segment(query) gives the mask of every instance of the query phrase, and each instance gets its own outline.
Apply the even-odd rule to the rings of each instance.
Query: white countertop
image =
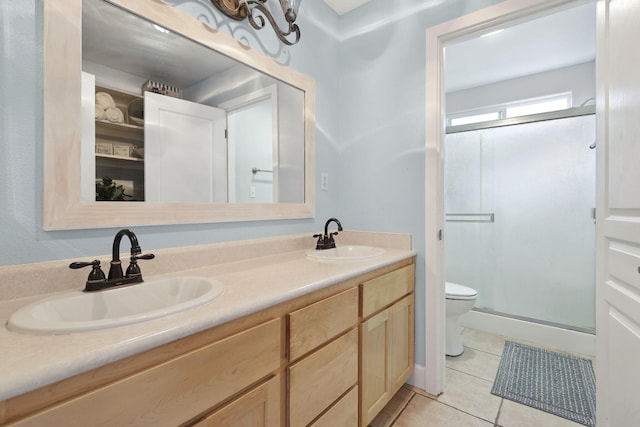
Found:
[[[174,272],[168,274],[145,277],[146,281],[162,277],[187,275],[212,278],[224,283],[225,292],[214,301],[195,308],[160,319],[109,329],[61,335],[30,335],[11,332],[4,327],[0,328],[1,355],[0,374],[0,401],[7,399],[181,338],[261,310],[266,308],[414,256],[416,251],[386,248],[383,255],[365,260],[331,261],[312,259],[306,256],[307,250],[299,250],[267,256]],[[20,307],[46,296],[39,295],[0,302],[0,319],[4,326],[11,314]]]

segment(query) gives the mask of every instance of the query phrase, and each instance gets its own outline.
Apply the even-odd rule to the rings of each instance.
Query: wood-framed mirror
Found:
[[[210,27],[188,14],[157,0],[44,0],[44,154],[43,221],[45,229],[75,229],[143,225],[204,223],[309,218],[315,216],[315,84],[312,79]],[[174,120],[153,128],[165,107],[176,103],[188,106],[194,102],[206,108],[224,106],[223,122],[238,123],[237,129],[258,129],[256,122],[266,122],[266,131],[253,132],[267,137],[265,161],[247,159],[242,152],[261,150],[234,148],[225,139],[218,149],[203,154],[193,145],[175,146],[190,138],[199,143],[202,139],[189,121],[185,133],[164,141],[163,135],[174,134],[180,126]],[[116,50],[97,37],[100,25],[114,25],[113,33],[120,35],[124,32],[119,25],[127,20],[139,31],[125,36],[128,44]],[[94,198],[95,183],[108,176],[124,188],[129,198],[121,202]],[[230,64],[216,71],[215,61],[185,65],[186,59],[180,56],[193,49],[186,44],[192,44],[197,57],[215,55]],[[266,108],[271,112],[267,120],[254,120],[250,114],[239,114],[250,103],[250,94],[259,94],[260,112]],[[104,92],[110,95],[120,113],[107,119],[98,109]],[[173,68],[199,71],[199,75],[191,76],[171,74]],[[191,171],[199,171],[206,184],[196,184]],[[205,86],[210,81],[225,82],[224,86]],[[118,67],[101,60],[118,58]],[[261,184],[266,184],[266,196],[260,196]],[[103,18],[104,23],[82,21]],[[152,45],[163,49],[149,53]],[[225,125],[227,138],[233,130]],[[173,39],[159,39],[166,33]]]

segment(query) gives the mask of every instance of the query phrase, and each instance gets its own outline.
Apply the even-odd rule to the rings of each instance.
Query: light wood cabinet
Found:
[[[414,273],[413,266],[408,266],[361,284],[361,311],[363,320],[360,326],[360,426],[366,426],[384,407],[409,377],[414,367]]]
[[[409,376],[413,367],[413,295],[414,265],[412,260],[406,260],[379,269],[164,345],[8,400],[0,403],[0,425],[38,426],[45,425],[85,426],[102,425],[170,426],[183,425],[245,427],[328,427],[366,425],[388,401]]]

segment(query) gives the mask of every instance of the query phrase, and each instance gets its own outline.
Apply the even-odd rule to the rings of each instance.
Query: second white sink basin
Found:
[[[323,250],[315,250],[307,252],[307,256],[312,258],[328,260],[358,260],[376,257],[385,253],[384,249],[370,246],[361,246],[353,245],[351,246],[340,246],[335,248]]]
[[[213,300],[223,293],[224,287],[220,282],[198,277],[176,277],[149,281],[129,286],[93,292],[72,291],[38,301],[21,308],[12,314],[7,324],[8,329],[15,332],[41,334],[59,334],[108,328],[136,323],[159,318],[195,307]]]

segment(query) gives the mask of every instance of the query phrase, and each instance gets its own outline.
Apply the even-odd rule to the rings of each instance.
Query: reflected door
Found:
[[[225,134],[226,126],[226,112],[221,109],[149,92],[145,92],[145,201],[162,202],[227,202],[227,151]]]

